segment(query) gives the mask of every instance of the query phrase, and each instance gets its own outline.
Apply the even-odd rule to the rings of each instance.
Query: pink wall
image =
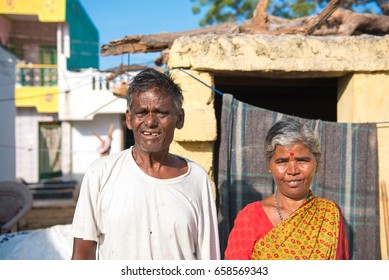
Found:
[[[0,16],[0,43],[4,45],[6,44],[8,40],[8,36],[11,28],[11,22],[4,18],[5,17]]]

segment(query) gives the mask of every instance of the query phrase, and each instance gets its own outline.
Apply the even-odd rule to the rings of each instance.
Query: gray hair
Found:
[[[171,97],[175,107],[177,111],[182,110],[183,99],[183,95],[180,86],[173,81],[173,77],[170,75],[166,75],[152,68],[148,68],[138,73],[131,82],[127,90],[127,108],[130,112],[133,101],[135,94],[139,94],[148,91],[153,91],[161,93],[165,96]]]
[[[275,151],[277,145],[288,147],[296,143],[300,143],[307,147],[314,156],[317,163],[317,168],[320,164],[321,158],[322,156],[320,146],[319,139],[316,133],[309,127],[308,123],[302,123],[298,120],[293,118],[287,118],[287,119],[279,121],[271,127],[266,136],[265,141],[264,147],[266,159],[268,165]]]

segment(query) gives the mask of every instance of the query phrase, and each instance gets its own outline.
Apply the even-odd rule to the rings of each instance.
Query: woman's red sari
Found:
[[[307,202],[293,213],[286,220],[274,227],[267,216],[260,202],[255,202],[248,205],[238,213],[234,223],[234,227],[230,234],[227,247],[225,253],[225,259],[246,260],[250,259],[293,260],[349,259],[347,240],[345,232],[343,219],[340,208],[334,203],[326,199],[311,196]]]

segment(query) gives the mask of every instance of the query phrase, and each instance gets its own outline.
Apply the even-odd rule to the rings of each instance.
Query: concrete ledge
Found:
[[[274,36],[268,35],[250,35],[243,34],[232,36],[205,35],[191,37],[187,36],[178,38],[174,43],[170,51],[169,68],[189,68],[200,71],[237,71],[242,72],[246,71],[279,72],[334,72],[338,74],[342,72],[385,71],[389,70],[389,36],[371,36],[367,35],[357,36],[332,36],[322,37],[287,35]]]

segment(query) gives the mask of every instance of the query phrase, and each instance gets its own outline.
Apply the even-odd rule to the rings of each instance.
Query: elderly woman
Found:
[[[260,201],[250,203],[239,212],[235,220],[233,229],[230,234],[225,252],[225,259],[245,260],[252,259],[275,260],[309,260],[333,260],[349,258],[347,240],[341,209],[337,204],[324,198],[315,197],[310,188],[321,159],[321,152],[318,138],[307,124],[303,124],[295,119],[286,119],[278,122],[269,130],[265,140],[265,152],[269,171],[272,175],[277,189],[274,194]]]

